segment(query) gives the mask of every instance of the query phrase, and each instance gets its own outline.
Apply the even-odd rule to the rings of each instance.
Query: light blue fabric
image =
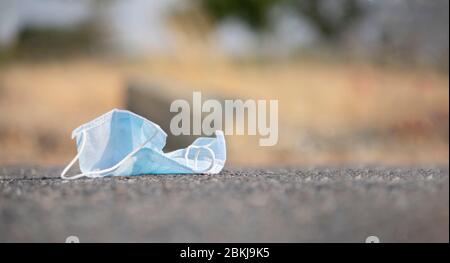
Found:
[[[186,148],[167,153],[162,152],[166,142],[167,134],[156,124],[136,114],[129,111],[115,109],[72,131],[72,138],[76,139],[78,154],[64,170],[60,176],[64,179],[74,179],[84,177],[125,176],[148,174],[186,174],[197,173],[214,174],[218,173],[223,169],[226,159],[226,146],[223,131],[216,131],[215,138],[202,137],[195,140],[193,144]],[[78,159],[81,172],[81,174],[69,177],[65,175]]]

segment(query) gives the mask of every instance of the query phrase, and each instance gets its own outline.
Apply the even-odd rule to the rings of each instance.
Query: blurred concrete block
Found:
[[[191,108],[190,112],[191,116],[191,130],[192,132],[193,106],[192,108],[193,93],[196,89],[183,89],[159,82],[138,81],[134,80],[127,83],[126,92],[126,105],[127,109],[140,115],[148,119],[161,126],[161,127],[168,135],[165,151],[175,150],[189,145],[199,136],[189,135],[185,135],[173,136],[170,130],[170,123],[173,117],[179,113],[177,112],[170,112],[170,106],[173,101],[180,99],[186,100],[189,104]],[[202,92],[202,102],[208,99],[217,99],[223,105],[225,99],[217,95],[208,93]],[[203,119],[204,115],[200,117]]]

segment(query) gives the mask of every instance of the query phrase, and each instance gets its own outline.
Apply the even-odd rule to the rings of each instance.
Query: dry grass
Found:
[[[124,107],[124,85],[129,78],[137,78],[168,83],[189,90],[213,91],[227,96],[260,99],[279,99],[280,138],[278,146],[266,148],[257,146],[257,137],[235,136],[228,138],[230,164],[304,163],[308,164],[376,162],[393,163],[448,163],[448,113],[449,101],[448,76],[425,70],[385,69],[365,64],[327,63],[308,61],[282,61],[270,63],[240,63],[229,61],[218,56],[203,57],[191,54],[187,56],[177,56],[170,58],[155,58],[132,62],[89,59],[77,59],[60,62],[30,63],[16,63],[0,68],[0,163],[21,163],[62,164],[69,160],[75,153],[74,143],[70,140],[71,129],[115,107]]]

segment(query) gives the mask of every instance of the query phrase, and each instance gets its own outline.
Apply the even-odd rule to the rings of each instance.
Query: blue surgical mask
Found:
[[[78,153],[61,174],[61,179],[75,179],[83,177],[94,178],[108,176],[127,176],[147,174],[192,174],[196,173],[211,174],[218,174],[224,166],[226,159],[226,147],[223,131],[215,131],[216,138],[202,137],[197,139],[187,148],[165,153],[162,150],[166,142],[167,134],[156,124],[138,115],[128,111],[115,109],[72,131],[72,138],[76,140]],[[65,175],[78,159],[81,173],[70,177]]]

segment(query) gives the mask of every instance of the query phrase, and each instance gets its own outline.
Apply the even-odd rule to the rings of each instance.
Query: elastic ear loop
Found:
[[[82,133],[82,143],[80,149],[77,154],[73,159],[65,168],[62,172],[61,174],[61,178],[66,180],[77,179],[86,176],[84,173],[69,177],[65,176],[66,174],[79,158],[80,155],[84,149],[86,141],[86,135],[84,130]]]
[[[82,140],[83,138],[82,144],[79,151],[75,157],[74,158],[63,171],[61,174],[61,178],[64,179],[69,180],[78,179],[83,177],[96,178],[103,177],[102,173],[106,173],[112,171],[116,169],[123,163],[133,155],[144,147],[157,133],[156,129],[155,131],[151,137],[130,153],[115,165],[109,168],[97,171],[87,172],[89,173],[83,173],[73,176],[68,177],[64,175],[68,172],[68,171],[74,164],[79,158],[80,155],[83,151],[85,146],[86,138],[86,133],[84,130],[82,133]]]
[[[210,171],[214,167],[216,160],[214,152],[209,148],[210,145],[214,143],[215,142],[209,143],[211,144],[200,146],[192,145],[188,146],[185,153],[185,157],[184,157],[187,164],[188,164],[188,156],[191,149],[198,149],[198,150],[194,158],[194,169],[193,167],[194,172],[199,173],[206,173]],[[212,158],[212,160],[210,166],[206,169],[202,171],[201,170],[197,170],[198,164],[198,159],[201,149],[205,149],[208,153],[209,152]]]

